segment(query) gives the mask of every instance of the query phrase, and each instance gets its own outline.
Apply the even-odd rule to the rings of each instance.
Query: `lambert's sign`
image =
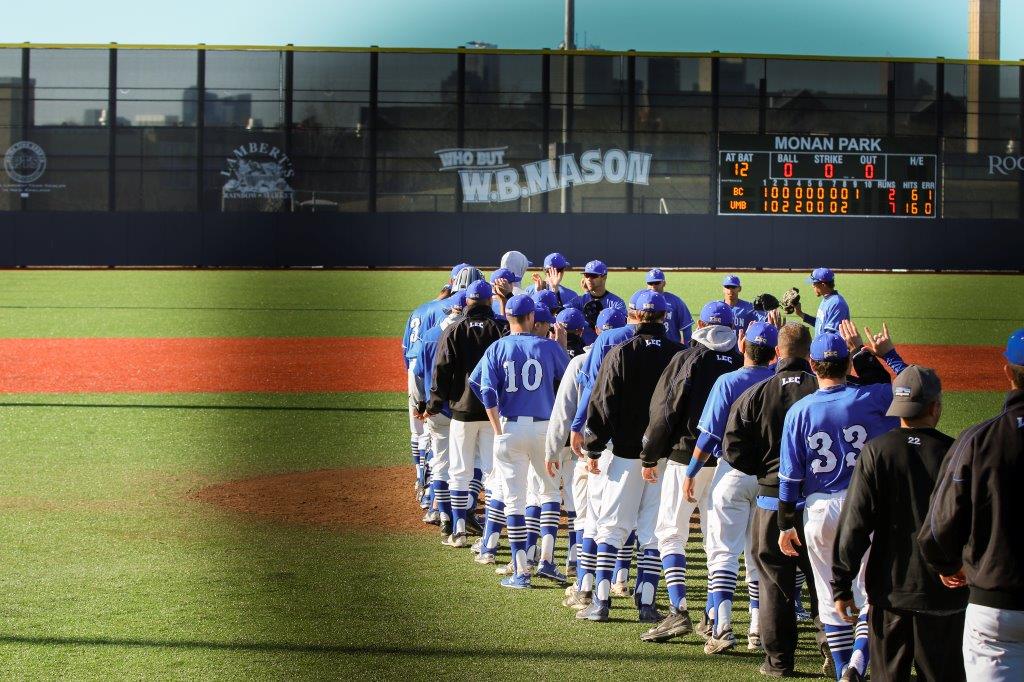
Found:
[[[481,149],[444,149],[435,151],[441,162],[441,171],[457,171],[461,182],[464,201],[468,203],[508,202],[568,187],[606,182],[648,185],[652,154],[617,149],[584,151],[577,160],[576,154],[567,154],[526,164],[519,168],[510,167],[506,160],[507,147]]]

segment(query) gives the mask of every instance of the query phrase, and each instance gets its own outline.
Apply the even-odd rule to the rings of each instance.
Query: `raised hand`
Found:
[[[839,334],[845,341],[850,352],[853,353],[860,349],[863,344],[861,337],[852,321],[848,320],[841,320],[839,327]]]
[[[873,333],[868,327],[864,327],[865,340],[864,345],[871,353],[879,357],[885,356],[894,349],[894,345],[886,323],[883,320],[881,333]]]

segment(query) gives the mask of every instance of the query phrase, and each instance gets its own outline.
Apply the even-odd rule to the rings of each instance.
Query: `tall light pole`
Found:
[[[565,97],[562,110],[561,153],[569,153],[570,133],[573,121],[572,111],[573,83],[573,70],[572,59],[567,53],[563,59],[563,86]],[[574,0],[565,0],[565,12],[563,49],[568,52],[575,49],[574,36]],[[571,212],[571,188],[563,186],[560,192],[560,203],[561,213]],[[555,164],[558,163],[556,154]]]

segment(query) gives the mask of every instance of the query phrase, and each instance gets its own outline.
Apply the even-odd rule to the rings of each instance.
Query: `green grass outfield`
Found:
[[[662,646],[642,645],[631,608],[612,612],[624,621],[601,626],[575,623],[553,588],[513,594],[499,588],[493,573],[427,535],[353,534],[252,520],[190,500],[190,493],[208,484],[274,472],[404,464],[408,458],[404,399],[399,393],[282,395],[222,394],[0,395],[4,470],[0,480],[0,585],[0,678],[161,679],[453,678],[622,679],[756,679],[757,657],[745,651],[709,660],[694,640]],[[442,272],[249,272],[27,271],[0,273],[0,337],[398,335],[406,314],[443,280]],[[898,342],[998,344],[1024,321],[1024,278],[1010,276],[840,275],[857,320],[890,319]],[[998,411],[1002,386],[991,392],[949,394],[941,427],[951,434]],[[695,307],[717,293],[721,274],[669,274],[670,287]],[[800,283],[800,275],[746,275],[750,292]],[[626,296],[643,277],[640,273],[614,273],[611,286]],[[695,550],[693,602],[703,598],[701,556]],[[810,672],[815,661],[807,637],[797,667]],[[746,634],[741,611],[738,630]]]

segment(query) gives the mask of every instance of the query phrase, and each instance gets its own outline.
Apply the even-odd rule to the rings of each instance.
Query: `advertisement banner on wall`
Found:
[[[24,140],[13,143],[6,151],[3,158],[3,164],[6,177],[4,182],[0,182],[0,190],[13,193],[19,193],[21,197],[26,198],[34,193],[46,193],[56,190],[63,189],[67,186],[63,184],[46,183],[42,181],[47,167],[47,156],[42,147],[31,141]]]
[[[578,154],[562,154],[553,159],[543,159],[514,168],[506,160],[508,146],[489,148],[457,148],[434,150],[441,163],[440,171],[456,171],[460,179],[464,203],[497,203],[513,201],[568,187],[606,182],[615,184],[624,183],[647,185],[651,168],[652,154],[618,149],[591,149]]]
[[[278,147],[268,142],[249,142],[237,146],[226,160],[226,169],[220,172],[226,179],[222,188],[222,210],[233,208],[268,211],[280,210],[294,196],[290,182],[295,173],[291,158]]]

